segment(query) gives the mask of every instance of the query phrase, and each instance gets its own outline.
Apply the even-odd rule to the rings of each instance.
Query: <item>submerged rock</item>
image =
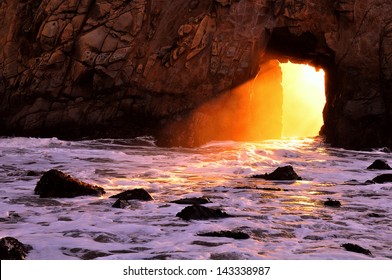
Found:
[[[28,246],[25,245],[16,239],[12,237],[5,237],[0,239],[0,259],[3,260],[21,260],[25,259],[26,255],[28,254],[29,250]]]
[[[210,199],[209,199],[205,197],[201,197],[197,198],[186,198],[173,201],[171,201],[171,203],[182,204],[192,204],[190,205],[197,204],[204,204],[211,203]]]
[[[92,185],[78,180],[58,170],[52,169],[52,170],[45,172],[41,178],[38,182],[34,191],[35,194],[40,195],[40,198],[56,197],[61,198],[71,198],[79,196],[102,196],[105,192],[102,187]]]
[[[198,241],[195,241],[190,244],[195,245],[196,245],[208,247],[216,247],[227,244],[227,243],[222,242],[222,243],[209,242],[197,240]]]
[[[383,183],[392,182],[392,174],[384,174],[380,175],[374,178],[372,181],[376,183]]]
[[[136,188],[138,189],[127,190],[118,194],[109,197],[112,198],[117,198],[120,200],[136,200],[149,201],[154,200],[152,196],[145,190],[141,188]]]
[[[176,214],[176,216],[188,221],[193,219],[196,220],[205,220],[209,219],[226,218],[231,217],[231,216],[219,209],[213,209],[209,208],[199,205],[191,205],[193,206],[188,206],[185,208],[180,212]]]
[[[381,214],[375,213],[370,213],[366,216],[373,218],[383,218],[386,216]]]
[[[196,234],[199,236],[216,237],[223,237],[237,239],[249,239],[250,237],[249,235],[243,232],[237,231],[217,231],[213,232],[209,232]]]
[[[324,202],[324,206],[332,207],[336,207],[337,208],[341,206],[341,203],[339,201],[330,199],[329,197],[328,200]]]
[[[350,243],[347,243],[342,245],[342,247],[346,249],[348,251],[364,254],[370,256],[372,256],[372,252],[371,254],[370,250],[364,248],[358,245]]]
[[[30,170],[30,172],[29,170],[26,174],[26,176],[33,177],[41,175],[40,174],[40,172]]]
[[[390,170],[392,169],[385,160],[376,159],[369,167],[366,168],[369,170]]]
[[[273,171],[274,172],[267,174],[269,173],[254,175],[253,174],[252,178],[261,178],[267,180],[301,180],[303,179],[299,176],[297,174],[294,170],[292,166],[288,165],[290,166],[279,167]]]

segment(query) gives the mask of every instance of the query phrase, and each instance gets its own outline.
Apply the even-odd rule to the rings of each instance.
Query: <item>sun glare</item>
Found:
[[[283,103],[282,137],[301,137],[314,136],[318,135],[320,129],[323,124],[322,112],[325,104],[325,74],[323,70],[317,70],[309,65],[295,64],[290,62],[280,64],[282,71]]]

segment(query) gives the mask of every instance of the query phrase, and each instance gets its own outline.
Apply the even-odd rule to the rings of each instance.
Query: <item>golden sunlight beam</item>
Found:
[[[282,71],[283,103],[282,138],[299,137],[304,137],[317,136],[321,127],[323,124],[322,113],[325,103],[325,74],[323,70],[316,71],[316,69],[308,65],[296,64],[289,62],[280,64]]]

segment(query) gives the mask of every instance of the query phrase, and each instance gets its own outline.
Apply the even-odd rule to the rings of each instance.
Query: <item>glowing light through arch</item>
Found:
[[[325,74],[323,70],[317,70],[309,65],[295,64],[289,62],[280,64],[282,70],[283,104],[283,111],[282,124],[283,122],[282,135],[283,138],[315,136],[319,134],[319,130],[323,124],[322,112],[325,105]]]

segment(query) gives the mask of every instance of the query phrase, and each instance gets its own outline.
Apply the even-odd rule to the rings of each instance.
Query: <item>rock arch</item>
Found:
[[[56,0],[11,0],[0,2],[0,131],[2,135],[54,136],[63,137],[128,137],[153,133],[171,121],[184,118],[194,109],[207,101],[255,77],[263,63],[274,58],[284,60],[288,58],[309,63],[325,69],[327,74],[327,103],[324,113],[326,141],[335,146],[358,149],[392,145],[391,125],[391,38],[392,6],[389,0],[200,0],[134,0],[130,1],[78,0],[60,2]]]

